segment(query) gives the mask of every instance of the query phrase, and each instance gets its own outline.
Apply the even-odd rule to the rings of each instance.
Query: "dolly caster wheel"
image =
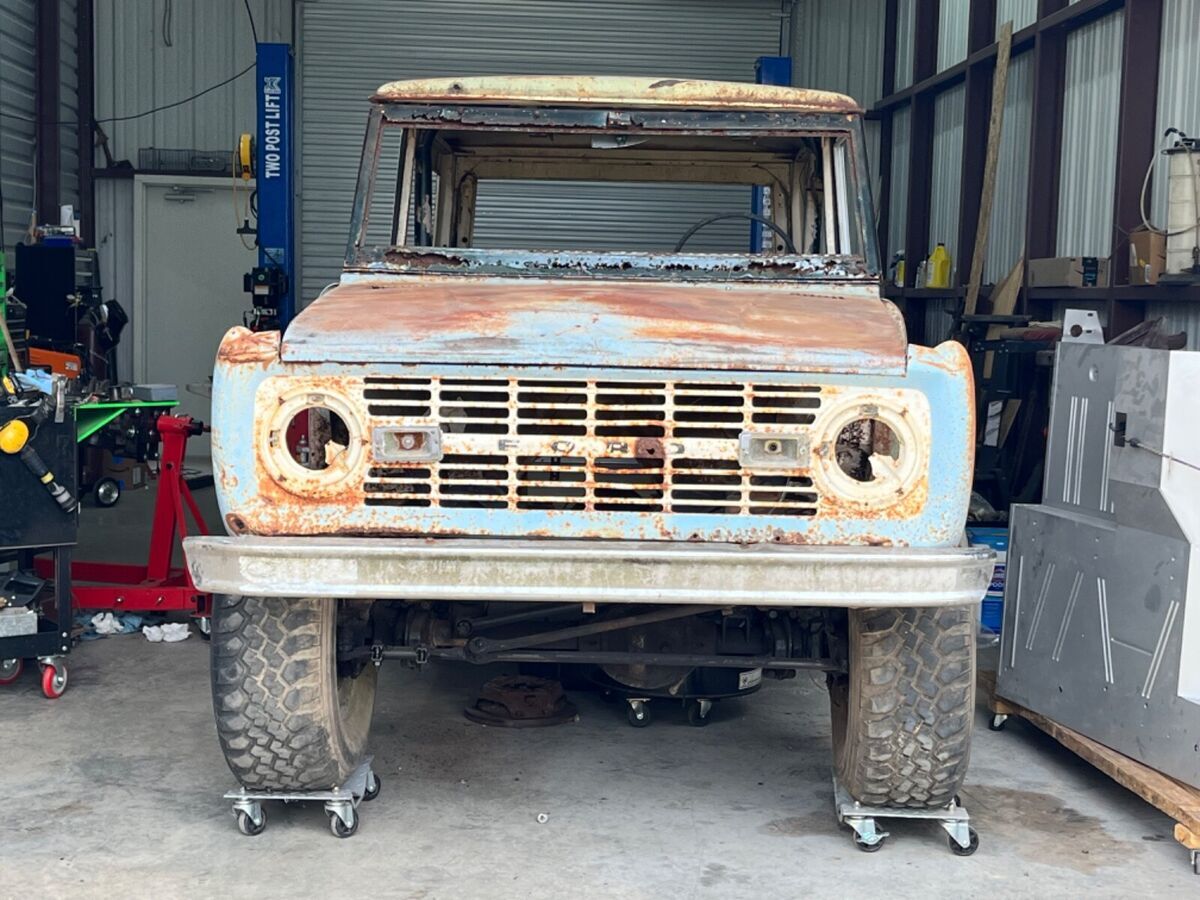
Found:
[[[362,797],[363,802],[369,802],[377,798],[381,789],[381,780],[374,772],[370,772],[368,776],[367,786]]]
[[[870,843],[864,840],[856,831],[853,835],[854,844],[861,852],[872,853],[877,852],[883,848],[885,837],[879,837],[874,843]]]
[[[258,811],[258,819],[257,823],[245,810],[239,810],[236,812],[237,822],[237,827],[241,834],[248,836],[256,836],[265,830],[267,820],[265,810],[260,808]]]
[[[645,700],[630,700],[627,712],[627,717],[630,725],[637,728],[642,728],[647,726],[651,723],[651,718],[649,706]]]
[[[995,732],[1003,731],[1006,726],[1008,718],[1008,714],[993,714],[988,721],[988,729]]]
[[[68,673],[65,665],[60,662],[56,664],[47,663],[42,665],[42,673],[41,684],[44,695],[49,699],[58,699],[65,692],[68,681]]]
[[[965,857],[974,854],[978,848],[979,844],[979,838],[975,829],[972,827],[968,829],[969,837],[968,846],[962,847],[953,837],[949,838],[949,846],[952,852],[957,856]]]
[[[686,715],[688,724],[694,727],[702,727],[707,726],[710,722],[709,714],[712,707],[712,701],[704,699],[688,700],[686,707]]]
[[[339,838],[348,838],[355,834],[358,828],[359,822],[359,817],[351,812],[350,823],[348,826],[336,812],[329,813],[330,828],[333,835]]]
[[[20,676],[24,668],[23,660],[19,658],[0,660],[0,685],[7,685],[16,681]]]

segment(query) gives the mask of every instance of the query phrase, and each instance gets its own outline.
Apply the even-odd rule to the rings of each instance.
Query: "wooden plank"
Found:
[[[1015,308],[1024,277],[1024,260],[1019,258],[1011,270],[991,293],[992,315],[1012,315]],[[994,351],[986,351],[984,360],[983,375],[986,379],[991,376],[994,360]],[[986,340],[997,340],[1008,325],[990,325],[985,336]]]
[[[996,67],[993,78],[991,108],[979,214],[972,256],[970,277],[964,307],[964,314],[972,316],[976,312],[989,233],[996,180],[1012,39],[1012,22],[1008,21],[1001,29]]]

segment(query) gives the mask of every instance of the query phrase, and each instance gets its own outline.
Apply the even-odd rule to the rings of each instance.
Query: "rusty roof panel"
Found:
[[[544,105],[610,106],[631,108],[664,107],[699,109],[743,109],[855,114],[863,111],[851,97],[826,91],[748,83],[684,79],[569,75],[547,76],[496,75],[483,77],[438,78],[397,81],[382,85],[371,99],[375,102],[456,103],[510,105]]]
[[[670,283],[460,276],[359,276],[323,294],[293,321],[283,340],[281,358],[293,362],[433,363],[463,365],[529,365],[744,371],[774,371],[902,374],[905,370],[906,336],[902,318],[892,303],[880,298],[876,282],[830,282],[806,284]]]

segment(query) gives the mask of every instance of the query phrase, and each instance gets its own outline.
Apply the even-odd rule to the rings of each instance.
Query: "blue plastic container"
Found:
[[[979,544],[991,547],[996,552],[996,562],[991,582],[981,605],[981,625],[983,629],[999,634],[1002,628],[1006,571],[1006,560],[1009,536],[1007,528],[995,527],[977,527],[971,526],[966,529],[968,540],[971,544]]]

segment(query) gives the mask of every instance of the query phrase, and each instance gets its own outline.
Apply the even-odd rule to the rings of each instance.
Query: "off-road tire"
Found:
[[[222,596],[213,598],[211,647],[211,678],[213,702],[219,740],[228,765],[242,786],[268,790],[326,789],[341,784],[362,760],[374,704],[377,668],[368,664],[357,677],[338,677],[335,650],[337,600],[318,598],[292,599]]]
[[[848,619],[848,674],[830,681],[835,767],[839,780],[855,800],[873,806],[928,808],[948,806],[958,792],[967,770],[974,710],[975,664],[975,607],[849,610]]]

